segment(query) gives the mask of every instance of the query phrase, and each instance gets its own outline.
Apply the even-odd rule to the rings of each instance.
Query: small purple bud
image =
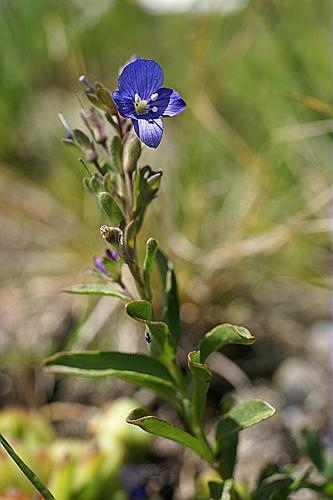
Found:
[[[111,249],[106,249],[105,254],[107,258],[117,263],[119,256],[117,252]]]
[[[79,78],[79,82],[84,84],[88,89],[90,91],[95,94],[96,94],[96,90],[95,89],[89,82],[86,78],[85,75],[81,75]]]
[[[72,140],[74,139],[74,135],[72,130],[69,126],[65,118],[62,113],[58,113],[58,116],[60,121],[64,127],[66,131],[66,138]]]
[[[95,267],[100,272],[107,277],[111,276],[109,272],[103,263],[101,258],[96,256],[93,259]]]

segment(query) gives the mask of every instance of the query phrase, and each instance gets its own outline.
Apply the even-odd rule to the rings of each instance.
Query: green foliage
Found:
[[[175,396],[175,391],[172,378],[166,368],[157,360],[141,354],[130,354],[119,352],[107,352],[83,351],[81,352],[69,352],[59,353],[45,360],[45,367],[52,372],[73,375],[96,377],[109,375],[128,382],[137,386],[148,388],[155,391],[158,395],[165,399],[172,400]]]
[[[120,299],[126,302],[132,300],[127,295],[114,289],[107,285],[96,283],[98,284],[80,284],[67,287],[62,291],[64,292],[74,294],[83,295],[104,296],[108,296]]]
[[[193,423],[197,430],[200,429],[201,418],[206,405],[206,397],[212,375],[212,373],[207,365],[200,363],[200,357],[199,352],[195,351],[188,354],[188,366],[192,376],[190,400],[191,400],[193,408],[192,413]]]
[[[270,405],[264,401],[260,400],[250,400],[243,403],[233,406],[222,418],[218,424],[217,431],[217,441],[218,443],[232,434],[241,430],[252,426],[275,415],[275,409]]]
[[[113,119],[107,88],[98,87],[96,106],[108,106],[110,110],[107,120],[115,125],[118,134],[111,139],[100,133],[105,130],[100,116],[82,108],[81,113],[88,128],[98,126],[97,134],[92,134],[96,143],[101,143],[106,154],[110,143],[110,154],[102,168],[98,154],[92,162],[98,171],[85,181],[88,190],[96,196],[103,210],[110,217],[113,227],[102,225],[100,231],[103,238],[111,247],[128,267],[135,284],[134,300],[130,299],[130,292],[121,293],[106,284],[88,284],[69,287],[64,291],[85,295],[107,295],[126,301],[126,313],[133,319],[143,324],[150,355],[92,351],[59,353],[45,360],[45,367],[53,373],[87,376],[111,376],[151,390],[174,405],[182,418],[186,430],[140,409],[135,410],[127,417],[127,422],[139,427],[149,433],[173,440],[191,449],[212,466],[224,481],[220,497],[226,499],[230,498],[233,471],[237,454],[238,432],[271,416],[276,412],[270,405],[262,401],[251,401],[234,406],[222,416],[216,430],[216,443],[211,444],[207,438],[202,420],[206,405],[206,400],[212,373],[205,363],[210,354],[228,344],[253,344],[254,338],[246,328],[227,324],[217,326],[205,335],[200,343],[199,350],[188,353],[188,365],[186,375],[178,364],[177,350],[181,336],[180,311],[177,282],[174,267],[153,238],[147,240],[145,257],[142,267],[137,257],[137,235],[142,225],[147,208],[159,190],[162,171],[153,171],[150,166],[138,166],[141,150],[132,134],[123,132],[130,129],[131,123],[119,115]],[[150,281],[155,261],[159,270],[164,305],[162,321],[157,318],[153,305],[153,293]],[[98,152],[97,148],[83,132],[75,128],[74,135],[76,143],[83,149]],[[127,284],[123,282],[120,268],[116,275],[107,272],[102,268],[102,272],[127,291]],[[97,268],[104,266],[108,272],[108,261],[114,261],[110,248],[108,255],[97,261]],[[66,477],[71,474],[69,465],[63,472]],[[67,133],[71,134],[64,118],[62,117]]]
[[[164,297],[164,321],[168,324],[172,337],[177,345],[180,340],[181,334],[179,304],[177,281],[173,266],[171,262],[160,249],[157,253],[157,262],[162,280],[162,286]]]
[[[152,296],[151,287],[151,277],[153,266],[155,260],[158,247],[157,241],[152,238],[149,238],[146,243],[146,252],[145,259],[143,265],[143,275],[145,288],[145,292],[148,299],[151,300]]]
[[[247,329],[243,327],[227,324],[219,325],[213,328],[210,332],[206,333],[200,343],[199,350],[200,348],[200,358],[202,362],[206,361],[210,354],[229,344],[237,344],[250,345],[254,343],[255,339]]]
[[[133,411],[127,418],[127,422],[131,424],[136,425],[148,432],[152,434],[166,438],[177,442],[191,449],[205,460],[211,464],[213,457],[208,447],[205,446],[204,443],[195,437],[179,428],[159,418],[151,416],[143,409],[140,408]]]
[[[173,360],[175,353],[175,347],[167,323],[152,320],[153,314],[152,304],[150,302],[142,300],[144,301],[135,301],[129,302],[126,306],[126,311],[132,318],[145,324],[150,337],[151,335],[150,349],[153,356],[164,361]]]
[[[105,192],[101,192],[97,194],[97,197],[101,207],[109,218],[112,224],[116,226],[120,225],[122,223],[124,218],[121,210],[117,204],[111,196],[111,195]]]
[[[190,276],[193,269],[209,279],[220,282],[215,296],[219,295],[225,282],[233,293],[245,284],[251,292],[283,270],[288,279],[325,285],[328,239],[322,228],[326,199],[321,194],[329,182],[328,170],[323,165],[329,145],[327,134],[308,142],[307,128],[332,116],[331,107],[324,102],[329,94],[328,55],[321,47],[326,46],[329,35],[329,2],[303,1],[301,13],[295,2],[253,2],[231,16],[194,15],[152,16],[132,2],[114,2],[107,11],[95,12],[91,19],[79,3],[64,6],[62,2],[37,0],[30,5],[9,0],[1,7],[0,28],[3,51],[2,65],[4,77],[0,83],[2,101],[0,107],[1,145],[5,155],[17,166],[23,157],[22,168],[30,168],[37,176],[50,174],[49,185],[56,186],[58,198],[82,215],[85,207],[76,174],[58,154],[42,155],[45,146],[34,129],[44,133],[43,110],[37,109],[42,100],[64,92],[83,60],[92,73],[100,72],[116,85],[116,71],[110,77],[110,67],[117,68],[122,53],[129,52],[135,39],[140,53],[150,47],[149,57],[159,54],[176,86],[190,96],[192,113],[187,113],[186,130],[180,120],[175,140],[184,147],[182,155],[163,155],[173,202],[160,208],[171,221],[173,236],[182,233],[190,241],[186,247],[169,244],[183,263],[179,267],[182,277]],[[88,190],[102,198],[102,206],[115,225],[122,223],[118,208],[126,219],[124,254],[136,285],[135,302],[148,301],[149,306],[129,306],[133,318],[142,322],[153,340],[148,348],[170,373],[175,405],[183,401],[182,416],[187,429],[204,441],[205,430],[200,422],[209,382],[209,370],[204,363],[211,353],[230,343],[249,345],[255,340],[243,327],[220,325],[207,334],[196,352],[190,353],[188,368],[176,366],[175,355],[180,336],[179,305],[175,273],[170,263],[166,264],[158,250],[156,261],[161,271],[165,310],[161,322],[152,306],[153,295],[150,284],[152,260],[142,270],[135,255],[135,238],[143,223],[146,209],[158,192],[162,174],[148,166],[138,166],[140,153],[137,148],[130,162],[127,156],[130,144],[116,136],[106,141],[111,157],[107,163],[96,156],[100,153],[83,131],[74,129],[75,141],[65,139],[64,143],[76,152],[81,151],[90,168],[99,168],[84,183]],[[107,122],[117,133],[121,133],[110,91],[103,84],[95,83],[96,92],[84,92],[90,103],[103,112]],[[282,495],[296,487],[286,472],[276,471],[263,479],[260,487],[265,497],[281,490]],[[232,430],[219,444],[219,455],[231,457],[221,477],[232,475],[236,453],[238,430]],[[102,284],[71,286],[70,293],[112,296],[129,303],[129,296]],[[308,452],[319,471],[329,477],[329,465],[315,437],[306,435]],[[85,216],[85,232],[78,247],[90,251],[95,243],[86,233],[96,225],[96,218]],[[261,413],[237,417],[244,427],[256,422]],[[168,245],[169,223],[160,230],[162,246]],[[128,198],[126,182],[133,187],[133,204]],[[158,41],[168,38],[168,54]],[[326,482],[320,491],[329,494],[330,484]],[[161,217],[154,217],[150,224],[161,225]],[[291,128],[283,131],[286,115]],[[318,257],[318,241],[325,242]],[[115,43],[105,43],[113,33]],[[316,196],[325,201],[314,206]],[[38,90],[38,100],[33,94],[34,85]],[[30,153],[34,140],[39,146]],[[221,269],[226,279],[218,280]],[[216,64],[222,54],[223,64]],[[151,39],[158,40],[152,48]]]

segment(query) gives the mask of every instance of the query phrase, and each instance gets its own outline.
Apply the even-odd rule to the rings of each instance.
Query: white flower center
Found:
[[[152,109],[149,103],[152,101],[152,102],[156,101],[158,97],[158,93],[153,93],[150,98],[149,100],[143,99],[142,100],[138,93],[135,93],[134,100],[134,106],[136,114],[139,115],[147,114],[151,108],[151,109],[155,114],[158,110],[158,106],[153,106]]]
[[[138,115],[142,115],[148,113],[149,110],[148,101],[140,98],[140,97],[136,92],[135,96],[134,105],[136,114]]]

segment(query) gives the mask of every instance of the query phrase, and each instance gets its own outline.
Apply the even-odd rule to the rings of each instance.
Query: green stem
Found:
[[[126,262],[128,266],[136,285],[137,290],[141,299],[146,299],[145,289],[144,285],[139,266],[138,267],[136,256],[136,244],[131,252],[131,254],[133,253]]]
[[[23,473],[36,489],[43,497],[46,500],[55,500],[55,498],[49,490],[44,485],[34,473],[23,461],[16,453],[8,442],[0,432],[0,442],[7,452],[18,466]]]

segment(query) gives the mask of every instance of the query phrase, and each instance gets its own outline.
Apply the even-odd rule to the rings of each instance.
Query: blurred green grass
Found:
[[[38,294],[45,290],[49,301],[63,285],[77,281],[76,274],[90,265],[91,257],[104,247],[97,233],[101,218],[98,208],[81,187],[83,172],[76,158],[65,150],[58,139],[64,134],[56,116],[61,109],[73,125],[78,123],[78,106],[74,94],[82,92],[77,79],[82,72],[92,81],[101,80],[111,88],[116,87],[118,69],[133,53],[158,60],[165,70],[166,83],[180,91],[188,103],[187,111],[167,125],[163,143],[157,152],[145,151],[145,161],[164,169],[163,190],[146,223],[145,233],[155,237],[175,259],[183,295],[188,302],[208,307],[210,303],[226,306],[239,296],[248,303],[261,303],[271,293],[273,303],[278,292],[284,301],[288,290],[294,290],[295,309],[303,300],[304,289],[323,300],[318,287],[328,288],[331,181],[329,165],[331,108],[329,104],[331,83],[329,55],[330,7],[329,0],[304,0],[300,3],[287,0],[257,0],[235,13],[227,15],[188,13],[173,15],[151,15],[133,0],[98,1],[32,0],[28,2],[5,0],[0,3],[0,32],[1,54],[0,95],[1,205],[6,222],[1,231],[3,246],[1,261],[5,264],[2,296],[23,298],[19,293]],[[328,314],[329,296],[327,292],[319,315]],[[66,314],[75,314],[66,300]]]

